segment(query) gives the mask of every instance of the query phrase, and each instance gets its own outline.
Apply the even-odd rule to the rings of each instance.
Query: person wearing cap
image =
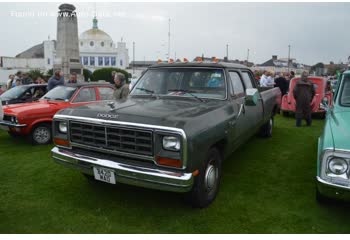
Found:
[[[116,89],[115,90],[113,94],[113,99],[118,100],[124,100],[128,97],[129,93],[129,87],[127,83],[126,85],[126,79],[123,73],[116,73],[114,77],[114,81]]]
[[[296,84],[293,91],[293,95],[295,99],[296,103],[296,115],[295,113],[296,121],[296,127],[300,127],[302,122],[302,118],[306,120],[307,126],[311,126],[312,120],[311,115],[312,111],[311,107],[311,103],[315,95],[315,91],[313,83],[309,80],[308,79],[308,73],[304,71],[301,76],[301,78]]]

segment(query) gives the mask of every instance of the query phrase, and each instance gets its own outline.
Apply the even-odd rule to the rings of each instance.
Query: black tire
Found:
[[[44,145],[48,144],[52,142],[52,132],[51,125],[48,123],[42,123],[35,126],[34,126],[30,134],[29,139],[33,145]]]
[[[289,112],[285,111],[282,111],[282,115],[285,117],[288,117],[289,116]]]
[[[199,171],[199,175],[195,178],[193,187],[191,191],[187,194],[187,199],[193,207],[198,208],[204,208],[211,204],[215,199],[217,195],[219,189],[222,169],[222,158],[220,153],[217,148],[211,148],[208,153],[208,157],[203,163]]]
[[[260,132],[261,137],[263,137],[267,138],[272,137],[272,136],[274,121],[273,117],[270,117],[269,121],[266,123],[261,127]]]
[[[88,175],[90,174],[83,173],[82,174],[88,181],[92,181],[95,182],[96,181],[94,177],[95,176]]]

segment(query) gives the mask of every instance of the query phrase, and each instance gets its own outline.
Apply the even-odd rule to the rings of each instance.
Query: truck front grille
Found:
[[[90,123],[70,122],[70,139],[72,143],[77,143],[82,145],[111,150],[149,156],[153,155],[153,135],[151,131],[118,127],[105,126],[89,124]]]

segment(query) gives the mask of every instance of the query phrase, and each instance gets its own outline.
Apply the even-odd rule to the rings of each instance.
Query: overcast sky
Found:
[[[348,29],[350,25],[350,3],[96,3],[99,27],[110,35],[116,43],[122,36],[129,49],[130,60],[132,60],[132,42],[136,42],[136,60],[156,60],[158,57],[164,59],[167,52],[168,32],[168,19],[171,18],[171,57],[186,57],[191,59],[198,55],[224,57],[226,53],[226,44],[229,44],[229,58],[244,60],[247,58],[247,49],[250,49],[249,60],[259,64],[269,59],[274,55],[281,57],[288,57],[288,45],[291,44],[291,56],[301,63],[312,64],[318,62],[341,61],[345,62],[350,54],[350,33]],[[0,56],[13,56],[50,37],[56,40],[56,19],[59,3],[0,3]],[[74,3],[80,15],[78,19],[79,34],[92,27],[92,20],[95,10],[95,3]],[[48,16],[38,16],[44,14]]]

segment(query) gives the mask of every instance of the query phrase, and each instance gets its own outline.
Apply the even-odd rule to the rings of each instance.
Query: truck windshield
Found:
[[[70,99],[73,95],[77,88],[75,87],[61,86],[57,86],[42,97],[41,99],[48,100],[56,100],[65,101],[69,101]]]
[[[4,100],[16,99],[20,97],[29,87],[27,86],[17,86],[15,87],[10,89],[1,95],[1,98]]]
[[[348,107],[350,107],[350,75],[346,74],[348,75],[344,75],[342,87],[340,94],[340,105]]]
[[[226,98],[226,84],[223,69],[189,68],[162,68],[160,69],[150,69],[141,77],[132,91],[130,95],[156,95],[167,96],[190,97],[220,99]]]

